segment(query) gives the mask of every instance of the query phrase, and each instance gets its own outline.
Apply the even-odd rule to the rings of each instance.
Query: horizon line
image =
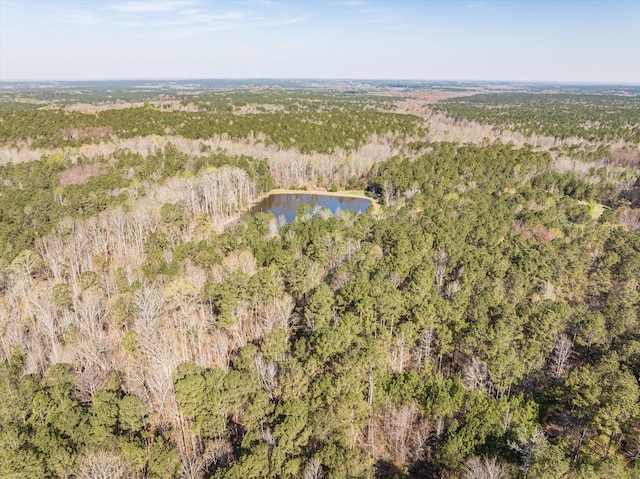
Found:
[[[640,86],[640,82],[616,81],[570,80],[552,80],[494,79],[467,79],[445,78],[406,78],[398,77],[394,78],[352,77],[263,77],[257,76],[255,77],[130,77],[108,78],[75,79],[35,78],[0,79],[0,83],[53,82],[63,83],[82,82],[109,82],[130,81],[134,82],[155,81],[177,81],[181,82],[190,81],[326,81],[392,81],[415,82],[447,82],[470,83],[494,83],[560,85],[587,85],[610,86]]]

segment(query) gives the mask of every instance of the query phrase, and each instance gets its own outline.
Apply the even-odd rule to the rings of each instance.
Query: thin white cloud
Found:
[[[360,15],[359,21],[364,24],[374,24],[399,27],[407,23],[403,14],[388,8],[379,6],[368,6],[364,8],[358,8],[357,11]]]
[[[177,36],[192,36],[208,32],[236,30],[250,28],[270,28],[295,24],[305,20],[309,18],[308,14],[296,17],[274,18],[253,18],[245,17],[234,19],[219,20],[202,23],[195,22],[191,23],[184,22],[180,23],[177,19],[173,24],[157,24],[153,26],[168,26],[177,27],[170,30],[171,34]]]
[[[191,8],[196,2],[177,1],[165,2],[163,8],[167,9],[171,8],[171,11],[151,10],[152,5],[143,5],[144,2],[137,1],[124,4],[118,4],[118,11],[128,16],[117,25],[136,29],[149,28],[167,28],[171,34],[181,36],[191,36],[210,31],[220,31],[259,27],[273,27],[289,25],[303,21],[311,16],[307,14],[270,16],[257,15],[252,11],[227,11],[217,12],[206,10],[202,8]]]
[[[164,13],[173,12],[190,6],[202,4],[202,2],[198,0],[137,0],[131,1],[117,3],[106,8],[111,10],[123,13]]]
[[[140,29],[145,27],[149,25],[143,22],[120,22],[115,24],[116,25],[120,27],[125,27],[129,28]]]
[[[265,19],[261,22],[257,22],[252,26],[273,27],[282,26],[295,24],[309,19],[312,15],[307,14],[299,16],[285,18],[273,19]]]
[[[387,18],[368,18],[370,19],[366,19],[362,20],[363,23],[376,24],[388,24],[392,22],[392,20]]]
[[[90,26],[99,23],[99,17],[95,13],[87,11],[64,11],[60,13],[60,20],[65,23],[81,26]]]
[[[477,2],[472,2],[467,4],[466,6],[469,8],[482,9],[487,7],[487,3],[482,1],[475,1]]]
[[[233,24],[241,24],[242,21],[247,15],[241,12],[233,12],[222,14],[210,14],[199,11],[192,12],[181,12],[179,16],[167,19],[157,20],[151,21],[146,23],[147,26],[156,27],[180,26],[199,25]]]
[[[171,29],[171,37],[192,37],[201,34],[205,33],[211,30],[200,26],[190,26],[182,27],[178,26],[178,27]],[[219,26],[219,31],[226,30],[230,30],[234,28],[230,27],[227,27]]]
[[[251,9],[247,4],[256,2],[236,2],[225,6],[200,0],[129,0],[115,3],[101,8],[90,10],[67,10],[59,12],[58,21],[79,26],[87,26],[107,22],[115,26],[137,30],[141,35],[152,34],[144,29],[163,30],[169,35],[182,36],[193,36],[209,32],[238,30],[256,28],[276,28],[295,24],[306,20],[312,16],[302,11],[280,10]]]

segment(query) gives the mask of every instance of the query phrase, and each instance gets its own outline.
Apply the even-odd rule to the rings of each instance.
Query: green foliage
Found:
[[[168,225],[172,225],[180,229],[184,228],[187,224],[187,213],[185,209],[185,205],[184,200],[175,204],[167,203],[162,206],[160,210],[160,214],[164,222],[168,224]]]
[[[617,353],[613,352],[606,355],[594,365],[576,368],[570,375],[566,383],[567,391],[571,404],[577,408],[578,416],[595,429],[610,436],[621,434],[624,426],[629,421],[636,419],[640,414],[640,407],[638,403],[640,396],[640,387],[634,375],[620,364]]]
[[[128,395],[120,399],[118,406],[118,425],[120,429],[129,433],[132,434],[140,433],[146,427],[147,421],[147,405],[139,398],[136,396]]]
[[[640,143],[640,131],[637,127],[636,111],[640,105],[637,96],[598,95],[588,94],[552,94],[507,93],[503,94],[480,94],[467,97],[450,99],[438,104],[436,108],[457,119],[470,119],[494,125],[499,129],[515,129],[527,135],[538,134],[561,138],[577,137],[589,140],[609,141],[622,140],[635,144]]]
[[[150,470],[164,471],[156,477],[173,477],[177,467],[177,452],[158,451],[154,444],[148,452],[141,448],[139,440],[146,436],[147,422],[147,406],[139,397],[123,394],[119,389],[119,381],[112,381],[113,390],[103,389],[96,391],[88,404],[80,402],[74,395],[73,382],[76,374],[69,364],[59,363],[49,368],[46,383],[31,375],[20,375],[20,354],[11,363],[0,363],[0,396],[13,399],[0,404],[0,476],[5,477],[67,477],[75,470],[83,451],[104,448],[117,451],[121,446],[123,456],[138,470],[142,470],[148,462]],[[131,442],[120,441],[119,434],[124,434]]]
[[[623,477],[631,475],[640,424],[640,362],[639,313],[640,241],[627,203],[626,226],[620,225],[622,207],[595,220],[597,206],[613,193],[589,176],[554,172],[549,153],[499,144],[465,145],[422,142],[418,118],[384,111],[391,106],[384,99],[279,91],[218,92],[194,98],[186,111],[171,111],[151,106],[88,115],[56,110],[1,111],[0,138],[6,145],[30,134],[36,145],[72,148],[114,135],[120,138],[171,133],[203,140],[195,154],[186,155],[171,145],[145,156],[121,151],[98,161],[101,173],[80,184],[61,184],[59,175],[72,167],[71,156],[56,152],[37,162],[0,166],[1,346],[5,354],[21,337],[31,345],[0,365],[0,477],[69,477],[92,454],[106,451],[142,477],[174,478],[202,458],[206,477],[459,477],[471,458],[486,456],[527,477]],[[165,195],[149,220],[130,215],[131,201],[163,183],[168,190],[205,170],[231,165],[246,172],[258,193],[274,186],[268,161],[213,150],[205,139],[229,138],[322,154],[361,147],[373,133],[389,140],[402,155],[377,163],[366,176],[344,178],[341,183],[366,182],[366,190],[384,204],[364,214],[312,215],[308,207],[300,207],[297,220],[274,232],[270,214],[240,220],[214,235],[208,214],[194,219],[187,202]],[[574,98],[554,98],[567,108],[563,114],[547,97],[511,99],[532,106],[529,117],[475,96],[444,103],[444,108],[483,109],[521,126],[551,116],[555,124],[532,126],[531,133],[559,127],[565,113],[587,114],[591,107],[606,121],[594,136],[620,137],[627,112],[617,125],[603,107],[622,112],[636,101],[589,97],[580,108]],[[117,221],[117,214],[128,220],[119,235],[135,237],[134,245],[123,245],[110,234],[103,250],[58,272],[38,239],[54,230],[64,249],[76,244],[76,229],[87,233],[86,243],[99,242],[102,220]],[[177,356],[194,358],[171,371],[166,369]],[[47,364],[56,357],[73,358],[74,364]],[[95,222],[82,219],[118,206]],[[90,310],[92,298],[99,298],[100,314]],[[123,371],[103,371],[108,364],[119,364]],[[148,399],[164,391],[164,404]],[[147,303],[142,292],[158,291]],[[574,134],[575,124],[557,134]]]
[[[149,448],[147,468],[147,473],[151,478],[162,479],[170,479],[175,477],[178,471],[179,465],[179,455],[177,450],[173,448],[159,437]]]

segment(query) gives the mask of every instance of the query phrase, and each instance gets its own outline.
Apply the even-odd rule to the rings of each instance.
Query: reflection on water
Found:
[[[338,210],[347,210],[359,212],[364,212],[371,204],[370,200],[362,198],[330,196],[301,193],[299,194],[274,194],[269,196],[256,205],[250,210],[250,214],[254,214],[258,212],[272,212],[278,219],[283,215],[287,223],[292,222],[295,218],[297,209],[300,205],[305,204],[310,205],[312,212],[317,207],[323,207],[329,209],[334,216]]]

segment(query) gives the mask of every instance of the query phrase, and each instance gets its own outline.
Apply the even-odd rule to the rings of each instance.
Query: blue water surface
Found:
[[[258,212],[272,212],[276,218],[284,217],[287,223],[292,222],[296,216],[296,210],[300,205],[305,204],[310,205],[312,213],[317,208],[325,207],[335,215],[337,210],[348,210],[358,212],[365,212],[368,207],[372,204],[370,200],[362,198],[339,196],[331,196],[302,193],[295,193],[293,194],[273,194],[264,199],[250,210],[250,214],[254,214]]]

